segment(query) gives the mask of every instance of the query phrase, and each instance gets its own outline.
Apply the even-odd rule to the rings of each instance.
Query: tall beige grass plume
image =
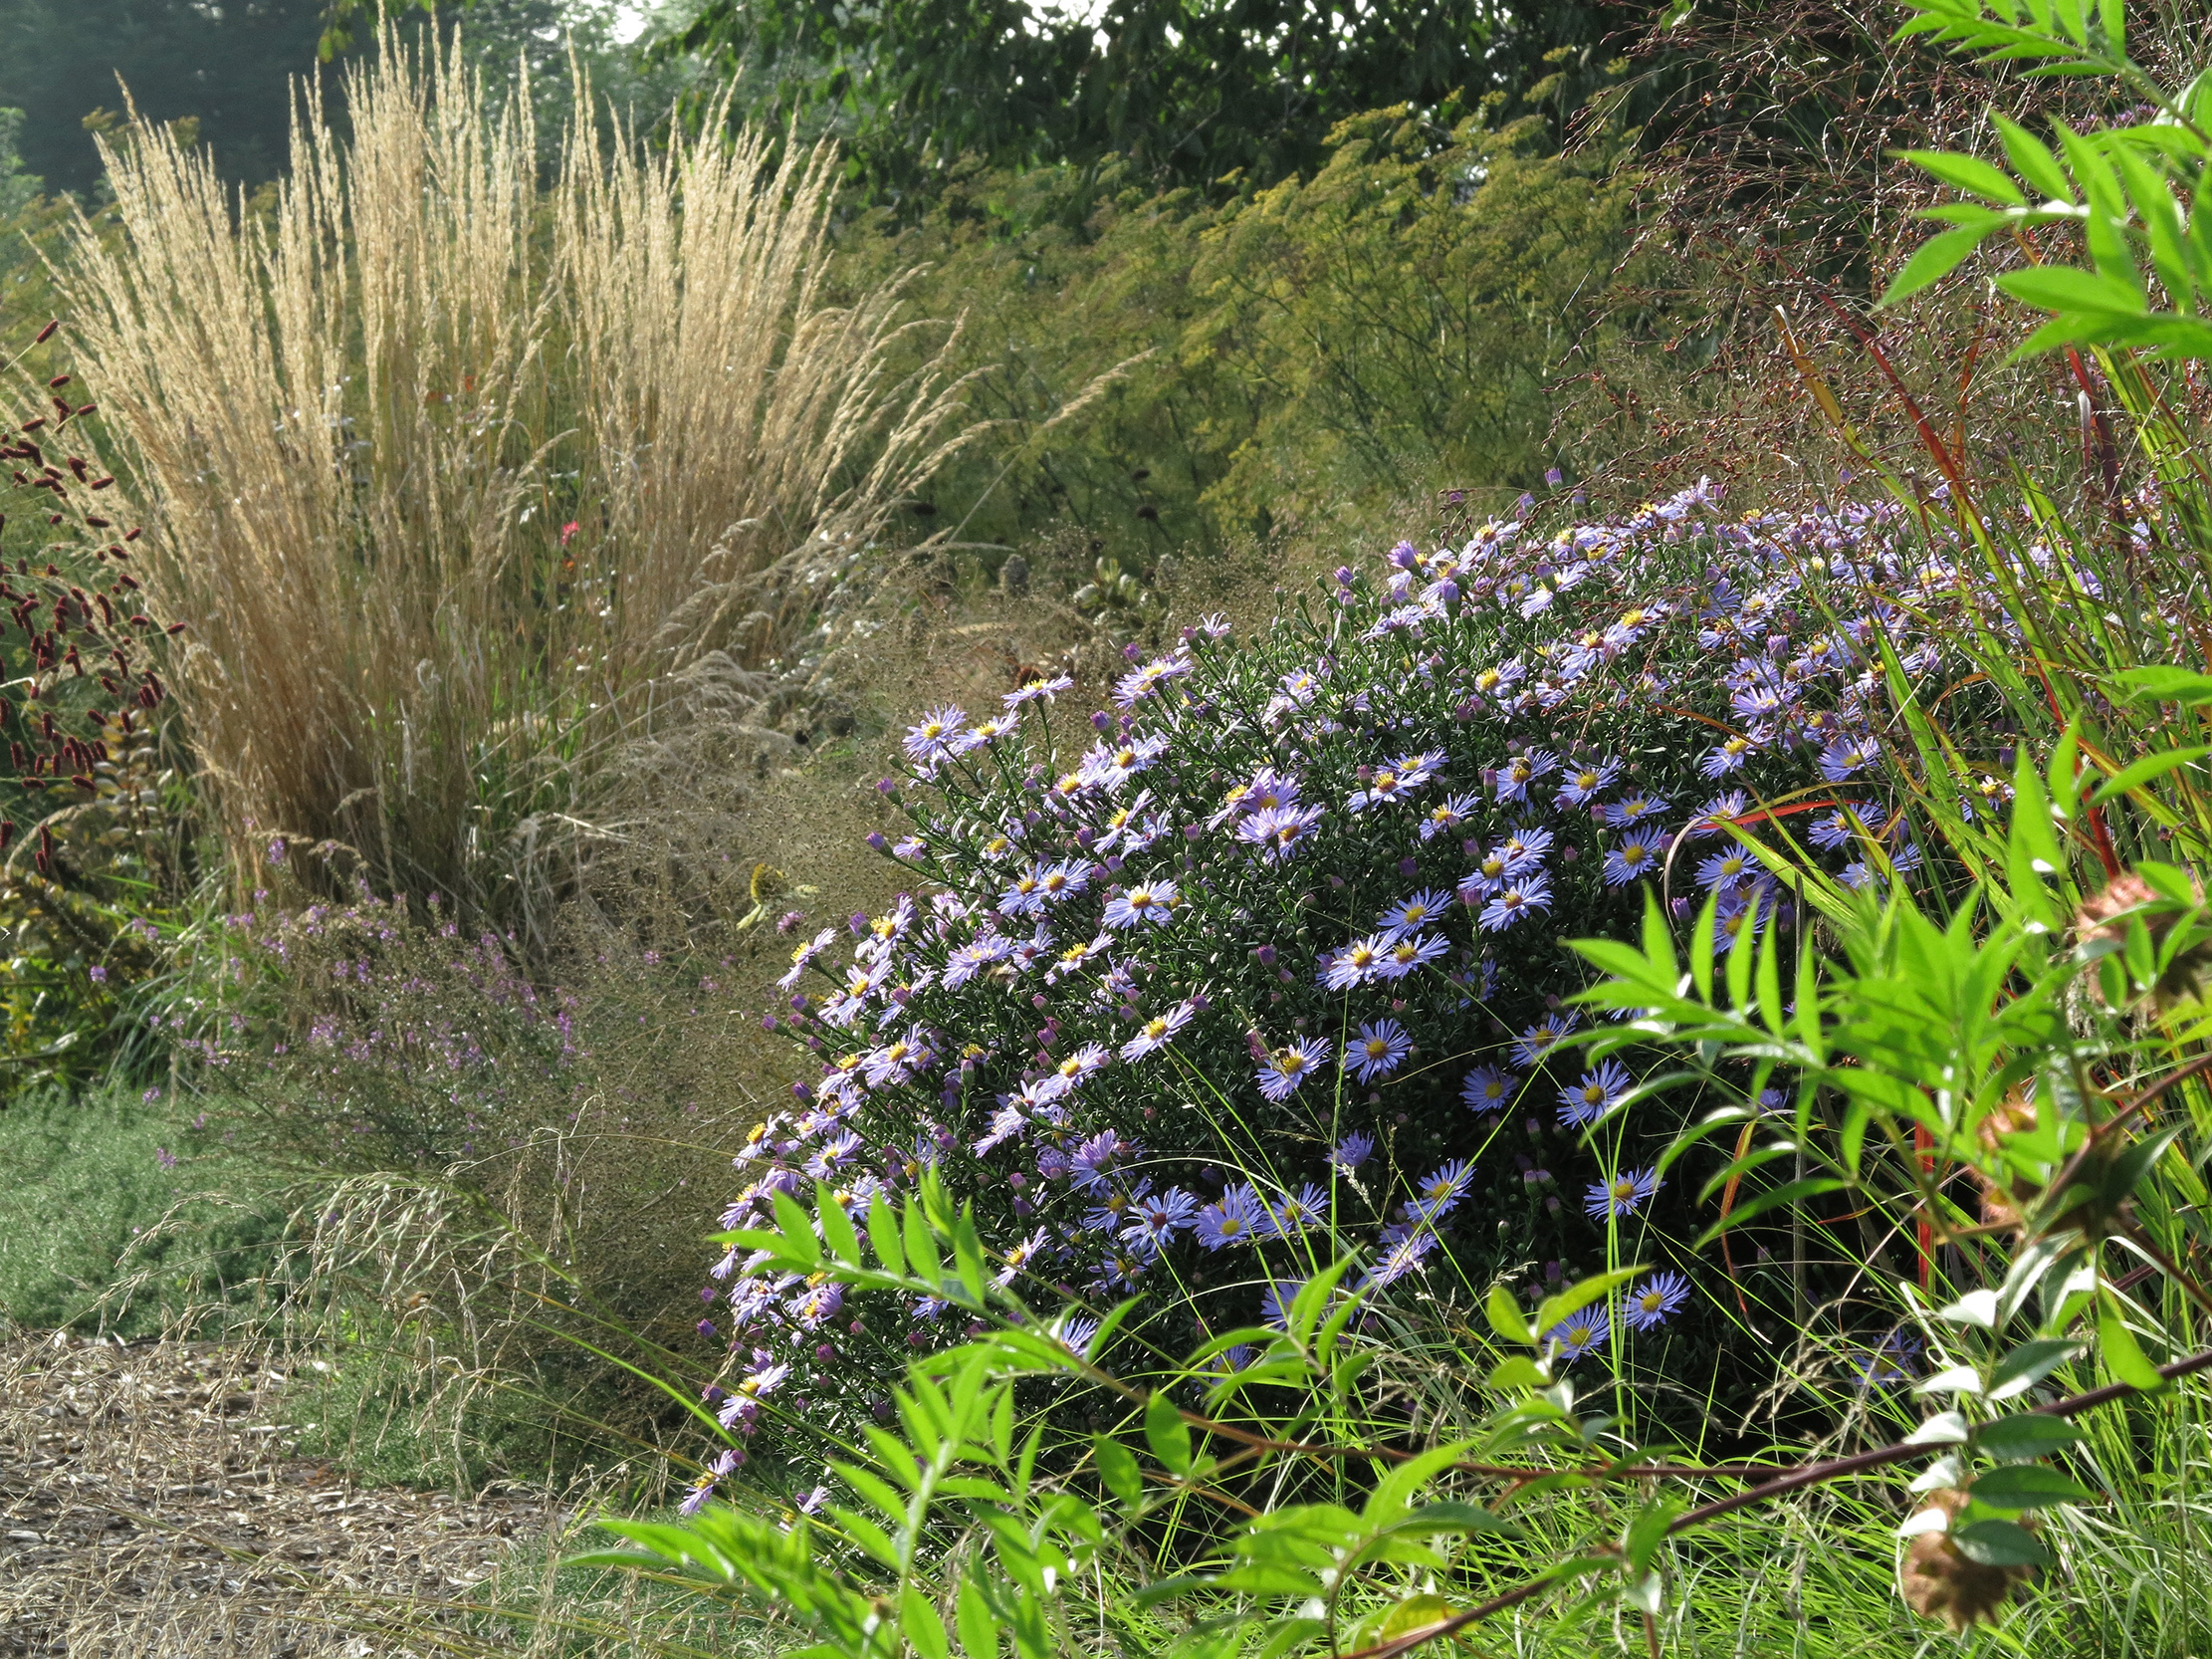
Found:
[[[288,175],[266,207],[226,192],[210,159],[142,120],[102,148],[115,196],[113,233],[80,215],[59,280],[107,420],[113,462],[149,526],[139,574],[158,609],[187,623],[171,678],[243,882],[278,838],[346,850],[379,887],[449,893],[485,912],[538,925],[567,863],[545,848],[589,843],[596,780],[645,718],[655,682],[709,649],[745,660],[774,651],[774,631],[739,597],[763,569],[797,556],[828,560],[881,533],[891,510],[968,438],[948,331],[916,341],[895,282],[838,306],[823,293],[834,156],[747,129],[725,141],[727,110],[656,155],[627,133],[602,141],[587,116],[567,132],[558,179],[542,187],[527,88],[495,105],[456,46],[407,46],[388,28],[376,55],[345,76],[349,136],[338,137],[314,87],[300,89]]]

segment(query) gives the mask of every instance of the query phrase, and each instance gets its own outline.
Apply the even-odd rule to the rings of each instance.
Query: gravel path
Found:
[[[463,1599],[510,1561],[531,1574],[566,1519],[540,1495],[496,1488],[469,1500],[412,1491],[358,1490],[325,1465],[294,1455],[278,1404],[287,1378],[251,1352],[180,1342],[133,1344],[50,1335],[0,1342],[0,1655],[314,1659],[430,1652],[404,1632],[444,1626],[434,1645],[450,1653],[459,1630],[434,1604]]]

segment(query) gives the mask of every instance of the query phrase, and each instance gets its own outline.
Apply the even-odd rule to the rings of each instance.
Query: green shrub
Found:
[[[0,1318],[31,1328],[91,1327],[132,1336],[161,1328],[165,1319],[230,1299],[252,1298],[275,1258],[287,1208],[270,1186],[224,1154],[219,1130],[160,1090],[115,1083],[87,1093],[54,1086],[17,1095],[0,1115]]]
[[[919,294],[933,310],[965,313],[976,405],[1009,424],[1003,438],[959,460],[937,481],[927,525],[966,540],[1008,547],[1068,525],[1132,568],[1245,535],[1330,527],[1345,535],[1379,532],[1405,498],[1446,484],[1514,492],[1535,485],[1556,456],[1549,445],[1554,378],[1575,349],[1603,350],[1584,334],[1587,310],[1627,248],[1634,193],[1611,141],[1565,156],[1545,152],[1537,122],[1495,129],[1476,118],[1443,129],[1397,109],[1349,119],[1332,132],[1324,166],[1215,206],[1196,194],[1109,188],[1079,227],[1063,220],[1064,201],[1091,198],[1077,176],[1045,169],[1010,175],[956,168],[922,224],[891,235],[870,219],[843,236],[846,269],[864,274],[926,262]]]

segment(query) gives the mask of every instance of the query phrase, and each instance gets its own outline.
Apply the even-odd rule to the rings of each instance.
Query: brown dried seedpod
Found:
[[[2160,904],[2161,896],[2138,872],[2130,869],[2113,878],[2101,891],[2084,901],[2075,920],[2076,939],[2084,947],[2094,942],[2123,944],[2131,920],[2138,911],[2154,947],[2162,946],[2178,917],[2172,908],[2149,908]],[[2212,946],[2200,945],[2179,953],[2151,989],[2153,1007],[2162,1011],[2187,998],[2202,995],[2212,971]],[[2203,898],[2201,885],[2192,879],[2198,901]],[[2093,980],[2100,1001],[2103,1000],[2102,988]]]
[[[1968,1495],[1953,1489],[1940,1489],[1927,1495],[1922,1507],[1940,1510],[1947,1521],[1944,1531],[1923,1533],[1910,1540],[1899,1566],[1899,1589],[1903,1600],[1916,1613],[1943,1623],[1954,1632],[1962,1632],[1975,1624],[1996,1622],[2014,1585],[2031,1578],[2035,1569],[2025,1566],[1994,1566],[1973,1561],[1960,1550],[1949,1533],[1949,1524],[1967,1507]]]
[[[2126,1149],[2126,1137],[2112,1134],[2091,1144],[2070,1186],[2080,1196],[2061,1213],[2042,1218],[2038,1230],[2047,1235],[2078,1229],[2093,1241],[2109,1235],[2117,1218],[2103,1200],[2104,1176],[2113,1160]],[[1981,1192],[1981,1213],[1985,1224],[2014,1229],[2025,1242],[2027,1236],[2026,1213],[2046,1194],[2046,1186],[2008,1166],[1996,1171],[1976,1172]],[[2039,1124],[2038,1103],[2018,1086],[1977,1125],[1976,1137],[1989,1152],[1998,1152],[2011,1135],[2033,1131]]]

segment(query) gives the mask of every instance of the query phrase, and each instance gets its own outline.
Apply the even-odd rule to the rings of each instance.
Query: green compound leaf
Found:
[[[1960,1551],[1970,1560],[1988,1566],[2042,1566],[2050,1564],[2052,1557],[2047,1547],[2032,1534],[2016,1523],[1999,1520],[1983,1520],[1954,1531],[1950,1536]]]
[[[2061,1471],[2039,1464],[2023,1464],[2001,1466],[1975,1477],[1971,1496],[1992,1508],[2013,1511],[2026,1511],[2064,1503],[2095,1502],[2096,1494]]]

